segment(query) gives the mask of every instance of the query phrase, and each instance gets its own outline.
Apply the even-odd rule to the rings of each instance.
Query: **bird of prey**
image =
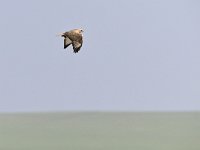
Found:
[[[83,34],[82,36],[83,30],[81,29],[74,29],[69,31],[68,31],[60,34],[61,37],[64,37],[64,49],[65,49],[70,45],[72,44],[74,52],[75,53],[77,53],[80,49],[82,47],[83,41]]]

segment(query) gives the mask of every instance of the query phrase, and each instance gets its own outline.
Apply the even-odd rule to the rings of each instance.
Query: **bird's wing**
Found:
[[[67,37],[65,37],[64,40],[64,49],[66,49],[71,43],[72,45],[72,41]]]
[[[77,53],[80,49],[82,47],[82,43],[75,41],[72,42],[74,53]]]

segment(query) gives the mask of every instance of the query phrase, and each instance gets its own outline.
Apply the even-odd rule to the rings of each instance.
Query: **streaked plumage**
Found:
[[[77,53],[80,49],[82,47],[83,41],[83,34],[82,36],[83,30],[81,29],[75,29],[73,30],[72,30],[65,32],[61,34],[60,34],[63,38],[64,36],[64,49],[65,49],[70,45],[72,44],[74,52],[75,53]]]

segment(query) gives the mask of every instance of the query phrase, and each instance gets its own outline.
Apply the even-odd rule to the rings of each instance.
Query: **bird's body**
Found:
[[[82,34],[83,30],[81,29],[75,29],[73,30],[72,30],[62,33],[61,36],[64,37],[64,49],[65,49],[70,45],[72,44],[74,52],[75,53],[77,53],[80,49],[82,47],[83,41],[83,36]]]

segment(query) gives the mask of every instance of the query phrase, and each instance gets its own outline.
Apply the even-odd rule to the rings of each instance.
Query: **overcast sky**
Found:
[[[53,1],[45,0],[34,0],[30,1],[24,0],[6,0],[1,2],[0,9],[0,42],[0,112],[19,111],[54,111],[87,110],[105,110],[136,111],[151,110],[155,111],[168,110],[184,111],[193,110],[200,110],[200,8],[200,2],[196,0],[126,0],[111,1],[105,0],[70,0],[57,0]],[[71,47],[63,50],[63,39],[55,34],[76,28],[80,28],[84,29],[84,41],[82,49],[78,54],[74,54]]]

